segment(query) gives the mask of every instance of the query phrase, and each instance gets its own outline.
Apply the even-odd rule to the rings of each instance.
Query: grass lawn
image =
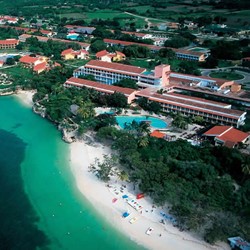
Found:
[[[146,12],[148,10],[152,10],[153,8],[149,5],[143,5],[139,6],[135,6],[127,8],[126,9],[129,13],[130,9],[135,10],[139,13],[142,14]]]
[[[30,69],[24,68],[22,66],[18,65],[10,68],[5,69],[1,69],[0,71],[1,73],[5,73],[10,76],[15,80],[16,79],[29,79],[33,77],[33,74]]]
[[[134,66],[142,67],[143,68],[151,69],[154,67],[150,66],[150,62],[148,61],[145,60],[147,59],[132,59],[128,61]]]
[[[244,77],[243,75],[233,72],[213,72],[208,76],[215,78],[219,78],[229,80],[236,80],[243,79]]]
[[[85,19],[86,17],[87,16],[83,13],[63,13],[65,14],[60,14],[60,15],[61,18],[65,17],[71,19],[69,18],[78,19]]]
[[[77,68],[84,65],[89,61],[91,60],[68,60],[64,62],[66,66],[73,67],[73,68]]]
[[[96,10],[98,11],[88,12],[87,12],[82,13],[86,15],[87,22],[88,20],[97,19],[112,19],[116,17],[121,18],[127,18],[132,17],[127,14],[119,11],[111,10]]]
[[[233,65],[231,61],[219,60],[218,65],[219,68],[225,67],[229,67]]]

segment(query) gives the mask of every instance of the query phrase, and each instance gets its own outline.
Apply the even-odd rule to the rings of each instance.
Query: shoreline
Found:
[[[27,106],[28,106],[32,107],[34,103],[33,102],[33,96],[36,92],[32,90],[18,90],[18,92],[13,94],[22,101],[22,103],[26,105]]]
[[[103,154],[111,154],[111,149],[102,145],[97,143],[93,147],[84,142],[75,141],[69,145],[70,151],[70,160],[69,165],[78,188],[81,193],[90,203],[101,216],[111,225],[136,243],[148,249],[171,250],[175,249],[178,250],[201,250],[205,249],[218,250],[227,250],[231,248],[225,243],[220,243],[220,245],[210,245],[200,239],[194,237],[189,233],[180,231],[170,223],[164,225],[159,222],[162,218],[160,214],[162,209],[156,207],[152,213],[152,203],[149,198],[144,198],[138,201],[142,204],[143,208],[142,214],[127,205],[124,199],[121,198],[122,193],[116,194],[116,190],[120,190],[121,185],[126,184],[126,189],[122,191],[132,197],[135,195],[131,184],[123,182],[117,180],[113,180],[113,187],[109,188],[92,173],[88,171],[89,165],[95,161],[95,158],[102,159]],[[33,103],[32,98],[35,92],[33,91],[20,91],[15,95],[26,105],[32,107]],[[122,218],[122,213],[128,210],[128,206],[131,214],[128,218]],[[145,233],[149,227],[155,228],[150,236]],[[138,219],[135,223],[131,224],[128,221],[134,217]],[[111,202],[114,198],[118,199],[115,203]]]
[[[170,250],[177,249],[181,250],[226,249],[231,249],[226,244],[222,243],[220,245],[210,245],[205,242],[194,237],[190,234],[186,232],[181,232],[170,223],[164,225],[159,222],[161,217],[160,212],[162,209],[158,208],[154,208],[152,213],[152,202],[147,197],[137,201],[143,205],[142,214],[129,206],[121,196],[127,193],[130,197],[134,197],[132,185],[127,183],[116,180],[111,181],[112,188],[109,188],[92,173],[88,171],[88,166],[92,163],[94,163],[95,158],[102,159],[103,154],[110,154],[111,150],[107,147],[97,144],[93,146],[88,145],[84,142],[77,141],[70,144],[70,152],[71,168],[79,190],[103,217],[118,230],[137,243],[149,249]],[[123,184],[126,184],[126,188],[117,195],[114,191],[114,187],[117,191]],[[122,218],[122,213],[129,209],[131,213],[128,218]],[[151,235],[147,235],[146,232],[150,226],[154,229]],[[131,225],[128,221],[136,216],[137,221]],[[115,203],[111,202],[114,198],[118,199]],[[101,198],[97,194],[101,194]]]

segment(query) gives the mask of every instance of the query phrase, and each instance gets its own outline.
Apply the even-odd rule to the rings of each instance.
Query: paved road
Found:
[[[213,72],[225,69],[230,69],[239,68],[239,66],[232,66],[230,67],[219,68],[213,69],[201,69],[201,74],[204,76],[209,76],[210,73]],[[240,80],[235,80],[235,82],[240,83],[250,82],[250,73],[244,72],[245,71],[235,70],[235,72],[240,74],[244,76],[244,78]]]

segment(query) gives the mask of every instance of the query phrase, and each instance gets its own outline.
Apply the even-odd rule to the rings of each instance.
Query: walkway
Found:
[[[201,70],[201,74],[204,76],[209,76],[211,72],[220,71],[220,70],[229,69],[238,69],[236,70],[235,71],[235,72],[244,76],[244,78],[239,80],[235,80],[236,83],[241,83],[239,84],[243,83],[250,82],[250,73],[248,73],[244,71],[239,70],[240,66],[232,66],[228,67],[219,68],[211,69],[199,69]]]

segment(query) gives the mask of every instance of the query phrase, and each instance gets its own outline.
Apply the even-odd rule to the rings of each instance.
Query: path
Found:
[[[229,67],[218,68],[212,69],[199,69],[201,70],[201,74],[204,76],[209,76],[211,72],[219,71],[225,69],[233,69],[237,68],[237,70],[235,70],[235,72],[244,76],[244,78],[239,80],[235,80],[235,82],[240,83],[250,82],[250,73],[245,72],[238,69],[239,68],[241,67],[237,66],[231,66]]]
[[[158,21],[163,22],[167,22],[166,20],[154,18],[151,18],[139,15],[128,12],[125,11],[124,13],[135,17],[145,19],[143,20],[147,23],[148,27],[147,29],[150,29],[151,24],[152,24],[149,20],[149,19]]]

